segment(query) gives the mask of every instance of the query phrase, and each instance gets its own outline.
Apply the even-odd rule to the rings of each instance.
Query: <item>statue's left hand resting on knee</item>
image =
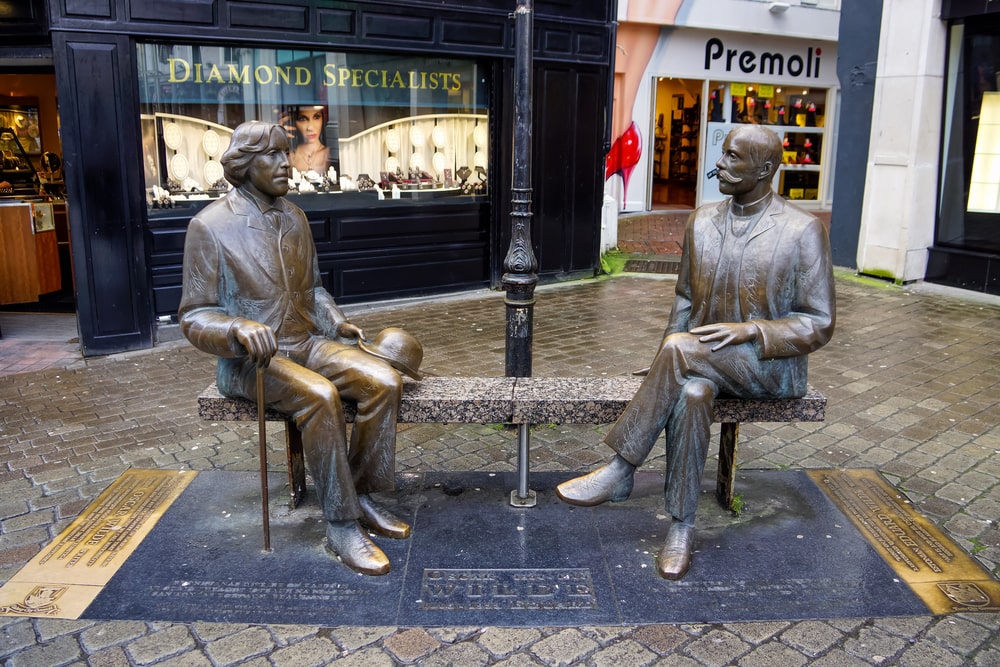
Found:
[[[222,394],[255,399],[257,371],[263,372],[266,404],[292,418],[302,434],[305,455],[327,523],[326,547],[354,571],[372,575],[385,574],[391,567],[388,559],[362,527],[384,537],[407,538],[411,527],[375,501],[371,494],[394,489],[396,424],[402,389],[401,372],[419,380],[422,349],[418,341],[400,328],[387,328],[368,341],[360,328],[349,321],[323,286],[312,234],[303,211],[287,200],[289,163],[287,133],[277,124],[254,121],[238,125],[221,160],[227,179],[235,189],[203,209],[189,224],[185,242],[182,298],[178,315],[183,333],[195,347],[218,356],[217,383]],[[348,443],[342,400],[357,403],[357,413]]]
[[[816,217],[789,204],[770,188],[782,160],[782,142],[772,130],[756,125],[742,125],[733,130],[724,140],[722,156],[716,164],[722,193],[730,197],[723,202],[704,205],[691,214],[686,229],[675,297],[667,330],[651,366],[637,373],[646,377],[630,403],[604,440],[617,453],[613,460],[590,473],[561,483],[556,492],[566,503],[587,506],[626,499],[631,494],[634,470],[645,460],[661,432],[666,431],[665,507],[673,519],[657,560],[658,572],[667,579],[683,577],[691,562],[695,514],[708,447],[715,397],[721,393],[744,398],[791,398],[803,396],[807,389],[807,355],[829,342],[835,323],[835,300],[830,249],[826,229]]]

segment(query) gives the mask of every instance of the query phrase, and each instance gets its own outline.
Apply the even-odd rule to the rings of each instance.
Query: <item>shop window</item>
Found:
[[[721,152],[721,137],[736,125],[749,123],[767,125],[779,135],[784,147],[784,158],[775,181],[775,190],[786,199],[803,202],[815,202],[820,200],[824,161],[823,151],[828,89],[765,84],[711,81],[709,85],[709,104],[707,109],[709,138],[717,137],[716,146],[709,146],[708,161],[713,164]],[[711,186],[706,182],[705,191],[711,193]]]
[[[991,91],[983,93],[971,173],[967,210],[982,213],[1000,213],[1000,92]]]
[[[956,24],[950,27],[948,63],[945,98],[946,106],[943,132],[940,207],[935,244],[977,251],[1000,252],[1000,120],[1000,16],[977,17],[975,24]]]
[[[290,137],[291,195],[329,195],[330,206],[361,197],[423,201],[445,197],[473,197],[486,194],[489,159],[488,83],[486,70],[473,61],[447,58],[221,46],[140,44],[138,50],[144,180],[149,205],[157,209],[220,196],[229,189],[220,160],[235,126],[250,119],[282,123]]]

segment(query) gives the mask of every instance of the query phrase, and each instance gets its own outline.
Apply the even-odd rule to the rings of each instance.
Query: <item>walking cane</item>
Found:
[[[264,394],[264,368],[258,365],[256,373],[257,405],[258,416],[259,450],[263,522],[264,542],[264,552],[270,552],[269,508],[267,472],[266,425],[265,413],[266,409]]]

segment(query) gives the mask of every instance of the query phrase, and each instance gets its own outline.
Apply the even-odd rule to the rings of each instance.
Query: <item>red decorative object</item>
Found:
[[[623,134],[615,141],[606,157],[605,180],[617,173],[622,176],[625,191],[627,192],[628,184],[631,173],[641,157],[642,151],[642,145],[641,135],[634,120]]]

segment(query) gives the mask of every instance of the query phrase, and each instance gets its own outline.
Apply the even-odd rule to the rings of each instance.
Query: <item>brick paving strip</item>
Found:
[[[877,468],[929,518],[997,578],[1000,556],[1000,301],[971,294],[892,285],[838,275],[838,330],[830,345],[811,356],[810,381],[830,398],[825,424],[746,425],[741,432],[742,466],[766,468]],[[553,628],[248,626],[235,624],[65,621],[0,617],[0,653],[5,665],[131,664],[384,665],[606,665],[976,665],[1000,665],[1000,613],[903,618],[665,626]],[[255,470],[256,425],[201,422],[194,398],[213,379],[212,359],[181,342],[150,350],[84,361],[65,368],[0,377],[0,579],[6,581],[127,468]],[[539,288],[535,314],[535,376],[619,375],[647,364],[662,334],[672,297],[672,280],[633,274]],[[403,325],[425,342],[425,370],[446,375],[503,375],[503,294],[481,293],[385,307],[354,308],[352,318],[366,330]],[[398,470],[515,470],[517,453],[511,434],[489,425],[456,426],[416,425],[400,428]],[[532,434],[532,470],[585,471],[609,455],[600,441],[603,427],[538,426]],[[273,465],[281,466],[280,425],[271,436]],[[662,472],[662,450],[645,467]]]

